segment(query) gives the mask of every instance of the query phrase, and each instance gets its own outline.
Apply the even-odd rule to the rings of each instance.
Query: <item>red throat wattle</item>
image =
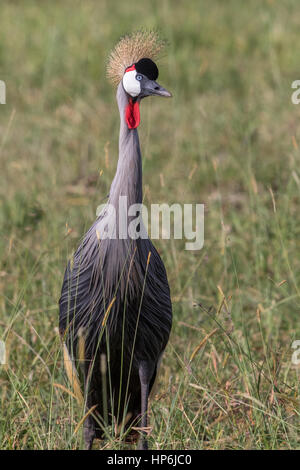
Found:
[[[126,107],[125,116],[126,122],[128,126],[129,129],[134,129],[138,127],[140,123],[140,114],[139,105],[138,101],[133,102],[132,98],[130,98],[129,101],[128,105]]]

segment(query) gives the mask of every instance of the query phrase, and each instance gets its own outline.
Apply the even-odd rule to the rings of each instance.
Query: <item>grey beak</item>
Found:
[[[144,91],[145,94],[150,96],[153,95],[165,97],[170,97],[173,95],[155,81],[154,80],[150,81],[149,79],[149,81],[143,91]]]

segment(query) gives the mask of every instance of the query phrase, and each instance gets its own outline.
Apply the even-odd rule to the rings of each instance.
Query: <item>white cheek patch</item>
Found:
[[[140,82],[134,77],[136,77],[136,73],[135,69],[130,71],[126,72],[123,77],[123,85],[125,90],[130,96],[135,97],[139,95],[141,91],[141,89]]]

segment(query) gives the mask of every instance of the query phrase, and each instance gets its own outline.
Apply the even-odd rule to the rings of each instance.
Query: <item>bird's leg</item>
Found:
[[[83,430],[85,446],[86,451],[87,450],[91,450],[95,436],[95,431],[91,416],[88,416],[85,421],[84,423]]]
[[[148,411],[149,385],[153,374],[152,368],[148,366],[147,362],[141,362],[139,368],[139,376],[141,387],[141,428],[147,428],[148,419],[147,415]],[[138,446],[138,450],[148,450],[148,445],[147,441],[145,437],[147,432],[143,431],[143,434],[139,441]]]
[[[95,436],[96,438],[95,428],[95,424],[92,416],[88,415],[85,420],[83,426],[83,433],[85,448],[87,450],[91,450],[93,443]],[[85,406],[85,412],[88,412],[92,405],[91,394],[91,389],[90,391],[91,386],[89,376],[90,368],[89,370],[89,366],[86,371],[85,378],[85,397],[86,401]]]
[[[95,430],[95,426],[93,418],[91,415],[88,415],[85,420],[83,426],[83,434],[85,446],[86,451],[87,450],[91,450],[92,448],[93,442],[96,435]],[[89,412],[87,411],[92,407],[88,396],[85,408],[85,412]]]

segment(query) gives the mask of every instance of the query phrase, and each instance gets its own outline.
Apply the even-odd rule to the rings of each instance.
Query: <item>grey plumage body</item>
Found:
[[[82,334],[85,341],[85,353],[83,369],[87,410],[96,404],[95,417],[90,415],[84,425],[84,435],[87,448],[91,448],[94,437],[102,438],[103,434],[99,421],[104,425],[113,422],[121,423],[126,414],[130,417],[126,425],[147,427],[147,411],[148,397],[156,376],[157,366],[168,341],[172,320],[172,309],[168,282],[164,264],[149,238],[127,239],[101,239],[101,233],[97,235],[97,228],[103,212],[85,235],[65,273],[60,300],[60,332],[74,361],[78,361],[78,334]],[[125,109],[128,103],[128,96],[120,82],[117,92],[117,98],[120,114],[119,157],[116,174],[111,185],[108,202],[115,207],[118,221],[118,206],[119,196],[127,196],[127,206],[142,202],[142,162],[137,129],[129,129],[125,121]],[[106,370],[105,377],[100,369],[101,355],[105,355]],[[142,439],[141,448],[147,448],[146,440]],[[104,403],[103,387],[108,402]],[[108,314],[106,313],[112,301],[112,306]]]

